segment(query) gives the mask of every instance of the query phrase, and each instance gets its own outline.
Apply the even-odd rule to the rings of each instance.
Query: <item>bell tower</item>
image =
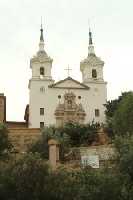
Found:
[[[39,79],[46,80],[50,80],[52,79],[51,72],[53,59],[52,59],[49,57],[44,49],[45,44],[44,43],[43,30],[42,25],[41,23],[40,36],[39,49],[37,53],[30,61],[30,66],[32,70],[32,79]]]
[[[90,97],[89,102],[90,108],[88,112],[91,112],[93,117],[92,119],[97,122],[102,122],[103,124],[106,120],[105,113],[105,106],[107,99],[107,87],[106,89],[107,82],[104,81],[103,72],[104,62],[96,55],[93,42],[92,33],[89,27],[89,38],[88,53],[87,58],[86,58],[80,62],[80,70],[82,74],[82,80],[83,84],[87,85],[90,89],[90,93],[91,99]]]
[[[47,95],[48,87],[48,86],[54,82],[51,75],[52,65],[53,59],[50,58],[46,52],[44,46],[45,48],[44,40],[42,24],[41,25],[40,34],[39,49],[36,54],[36,55],[31,58],[30,63],[30,67],[32,71],[32,76],[30,80],[29,81],[29,119],[28,124],[29,128],[39,128],[40,126],[40,124],[44,124],[45,119],[44,112],[45,114],[44,110],[46,111],[45,106],[46,108],[45,101],[45,96]]]
[[[82,74],[82,81],[84,84],[88,84],[90,82],[96,82],[103,81],[101,82],[105,81],[103,79],[103,69],[104,63],[100,58],[96,56],[94,48],[92,36],[92,33],[89,27],[89,39],[88,54],[87,58],[80,62],[80,70]]]

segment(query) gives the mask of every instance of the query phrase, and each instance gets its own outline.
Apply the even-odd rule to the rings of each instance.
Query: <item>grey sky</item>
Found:
[[[132,0],[67,0],[11,0],[0,0],[0,27],[0,93],[4,92],[7,97],[7,120],[23,120],[24,111],[25,107],[28,102],[28,81],[31,75],[29,64],[30,62],[30,58],[35,54],[38,49],[39,38],[40,20],[41,16],[43,16],[45,47],[46,51],[54,60],[52,74],[56,80],[62,79],[67,76],[67,72],[63,70],[67,67],[68,63],[72,69],[71,76],[81,81],[81,75],[79,69],[80,61],[87,56],[88,38],[88,18],[90,18],[96,54],[102,58],[105,62],[104,73],[105,80],[108,81],[108,99],[112,99],[121,94],[121,91],[133,90],[133,61],[132,57],[133,47],[133,4]]]

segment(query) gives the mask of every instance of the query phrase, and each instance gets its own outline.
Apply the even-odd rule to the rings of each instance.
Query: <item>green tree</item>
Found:
[[[46,199],[49,200],[75,200],[77,199],[78,189],[78,184],[77,179],[75,175],[75,173],[66,170],[62,168],[63,169],[60,169],[55,172],[51,172],[49,176],[47,181],[47,185],[46,189],[48,197],[47,195]],[[46,195],[46,192],[45,193]]]
[[[42,200],[44,199],[43,188],[45,186],[47,177],[49,173],[48,168],[48,167],[40,157],[36,154],[28,154],[26,155],[21,157],[21,158],[14,162],[9,162],[5,169],[1,169],[0,178],[1,178],[0,183],[0,199],[5,200],[15,199],[16,200],[26,200],[24,199],[33,200]]]
[[[89,200],[87,199],[96,200],[111,200],[113,199],[118,200],[122,200],[121,195],[121,185],[119,177],[114,171],[110,169],[110,170],[105,169],[101,170],[99,169],[98,171],[93,169],[94,170],[88,169],[83,169],[78,175],[79,182],[78,191],[78,195],[77,200]]]
[[[33,200],[45,200],[43,199],[52,200],[74,200],[76,199],[77,189],[77,183],[75,178],[72,173],[63,169],[60,169],[54,172],[49,169],[47,164],[41,158],[38,154],[31,154],[31,153],[23,156],[14,162],[10,161],[11,162],[6,163],[5,167],[0,167],[0,199],[5,200],[9,200],[13,199],[18,200],[26,200],[24,199]]]
[[[4,159],[7,158],[7,157],[13,146],[12,146],[10,141],[9,140],[8,134],[8,130],[6,126],[5,125],[1,123],[0,126],[0,159]]]
[[[72,170],[59,169],[56,171],[51,171],[38,154],[26,154],[18,160],[9,163],[4,167],[0,167],[0,199],[5,200],[9,200],[13,199],[18,200],[22,200],[26,199],[31,200],[45,200],[43,199],[52,200],[89,200],[87,199],[96,200],[113,200],[111,199],[120,200],[126,200],[122,196],[127,197],[127,185],[124,189],[125,183],[125,178],[122,179],[117,170],[109,169],[103,170],[85,169],[70,171]],[[131,189],[130,192],[131,195]]]
[[[122,185],[122,193],[123,199],[125,199],[132,200],[133,194],[133,136],[127,136],[125,137],[117,136],[114,141],[115,146],[117,155],[117,161],[118,161],[116,166],[119,171],[121,173],[122,181],[121,179]]]
[[[118,108],[117,109],[114,114],[113,118],[112,123],[113,130],[115,134],[124,136],[125,135],[132,135],[133,133],[133,92],[130,92],[128,95],[124,96],[120,103],[119,104]]]
[[[121,104],[122,101],[126,101],[124,99],[129,96],[133,94],[133,92],[129,92],[131,91],[122,93],[122,95],[117,98],[119,99],[115,99],[107,102],[105,106],[106,108],[105,115],[106,113],[106,122],[105,129],[109,136],[110,137],[114,139],[116,134],[119,134],[116,131],[114,126],[115,122],[114,122],[116,119],[116,112],[118,112],[118,109],[122,109],[120,108],[119,108]],[[123,115],[122,111],[121,114]]]
[[[63,131],[69,136],[70,140],[71,146],[87,146],[89,145],[96,140],[97,134],[98,129],[100,128],[100,124],[96,123],[88,124],[84,124],[80,125],[82,124],[72,123],[68,123],[64,126],[64,130]]]
[[[40,139],[34,143],[28,148],[28,152],[36,153],[37,151],[41,156],[42,158],[47,159],[49,158],[49,149],[48,142],[50,139],[54,139],[58,141],[60,145],[60,159],[63,160],[64,160],[64,156],[69,150],[70,144],[69,140],[69,136],[68,135],[64,133],[64,129],[62,128],[57,128],[53,126],[49,126],[51,127],[44,127],[43,131],[42,129],[42,134]]]
[[[109,120],[113,117],[115,112],[117,109],[119,105],[119,104],[124,97],[132,93],[133,92],[128,91],[130,92],[124,92],[121,94],[122,95],[117,98],[119,99],[116,99],[108,101],[107,102],[105,105],[106,109],[105,112],[107,119],[108,120]]]

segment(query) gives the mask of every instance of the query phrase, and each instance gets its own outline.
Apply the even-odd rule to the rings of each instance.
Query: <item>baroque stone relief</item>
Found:
[[[78,123],[83,124],[85,119],[86,113],[85,115],[85,110],[84,110],[82,105],[81,103],[77,104],[76,101],[76,97],[74,93],[73,92],[69,92],[65,94],[63,98],[64,98],[64,102],[63,104],[59,103],[55,111],[56,125],[58,126],[62,126],[66,123],[70,122],[74,123]]]

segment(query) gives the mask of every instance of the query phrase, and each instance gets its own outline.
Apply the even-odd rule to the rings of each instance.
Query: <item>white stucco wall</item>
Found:
[[[58,95],[61,95],[61,99],[60,102],[63,103],[64,101],[64,97],[63,97],[66,92],[68,92],[68,89],[60,88],[50,88],[47,86],[51,84],[51,81],[32,79],[30,83],[30,101],[29,112],[30,116],[29,121],[29,127],[32,128],[39,128],[40,126],[40,122],[44,122],[46,126],[47,125],[51,125],[56,123],[54,112],[59,102]],[[102,123],[105,122],[105,118],[104,111],[105,109],[103,105],[104,104],[106,103],[106,85],[105,83],[101,83],[93,84],[95,83],[91,83],[87,85],[91,88],[89,90],[87,89],[80,89],[74,88],[76,89],[70,89],[69,91],[73,92],[76,96],[76,102],[82,104],[84,109],[86,113],[85,123],[91,122],[93,121]],[[61,86],[70,87],[76,87],[76,83],[74,82],[73,84],[68,81],[65,82],[61,84]],[[100,115],[99,117],[95,117],[95,109],[99,109],[100,111]],[[44,116],[40,116],[40,108],[44,108]],[[45,88],[45,92],[40,92],[40,88],[43,86]],[[78,99],[78,96],[81,96],[81,100]]]

